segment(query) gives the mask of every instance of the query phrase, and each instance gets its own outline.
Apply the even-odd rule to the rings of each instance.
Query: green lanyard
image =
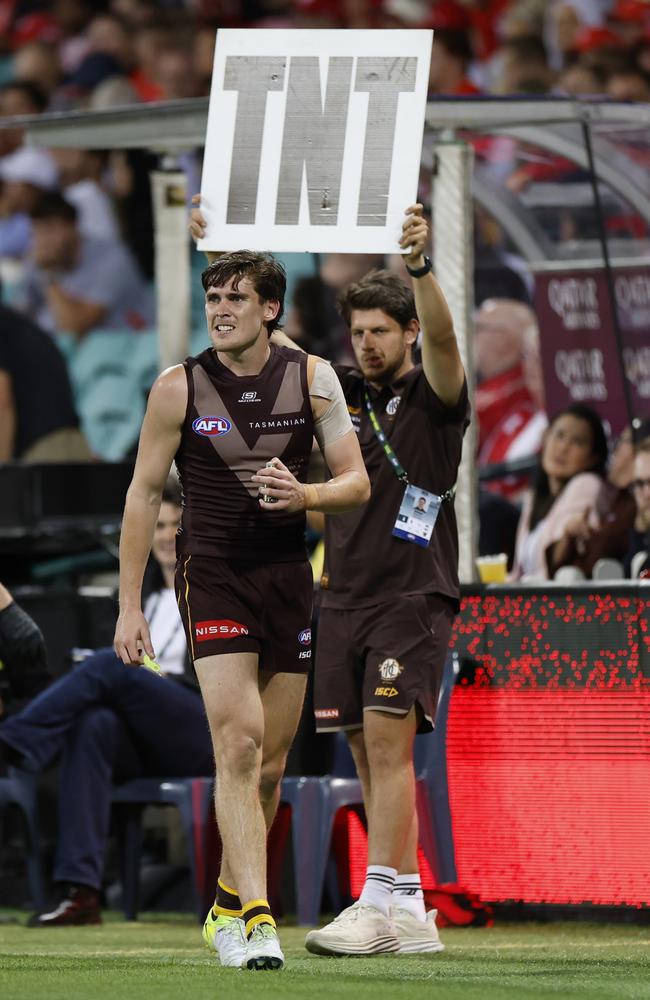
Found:
[[[386,456],[393,467],[399,480],[408,485],[409,481],[406,471],[401,464],[381,427],[373,408],[366,388],[364,388],[364,398],[367,411],[374,431],[377,438],[381,445]],[[440,497],[441,501],[451,500],[454,496],[456,491],[456,483],[451,488],[444,492]]]
[[[367,390],[368,389],[364,389],[364,395],[365,403],[373,429],[383,449],[386,456],[393,467],[399,480],[408,485],[409,480],[405,470],[399,461],[396,455],[380,425],[371,403]]]

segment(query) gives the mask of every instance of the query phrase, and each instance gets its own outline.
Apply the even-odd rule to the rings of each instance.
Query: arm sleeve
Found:
[[[7,671],[11,695],[17,698],[34,697],[52,678],[48,668],[46,647],[41,631],[34,621],[23,609],[13,602],[0,613],[0,657]]]
[[[314,434],[321,450],[335,441],[353,429],[342,387],[336,374],[330,365],[322,361],[317,361],[310,387],[310,396],[316,396],[330,401],[330,405],[322,416],[316,419],[314,425]]]

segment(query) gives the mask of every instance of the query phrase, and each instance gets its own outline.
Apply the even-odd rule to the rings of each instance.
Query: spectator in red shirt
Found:
[[[472,51],[466,31],[444,28],[435,31],[433,39],[428,91],[430,95],[465,95],[480,94],[480,89],[474,85],[468,75],[468,68],[472,59]]]

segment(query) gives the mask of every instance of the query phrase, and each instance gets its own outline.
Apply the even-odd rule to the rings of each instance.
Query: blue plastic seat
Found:
[[[120,461],[137,442],[145,409],[145,396],[138,382],[132,373],[105,372],[92,382],[76,403],[83,430],[92,450],[106,461]]]
[[[314,924],[319,912],[322,884],[318,879],[321,863],[320,849],[321,839],[321,831],[324,820],[323,809],[325,800],[323,794],[322,779],[318,777],[286,777],[282,780],[280,802],[290,806],[294,871],[294,881],[298,924]]]
[[[15,768],[9,768],[7,777],[0,778],[0,810],[6,806],[16,806],[23,815],[25,834],[25,860],[29,885],[33,903],[38,911],[43,911],[46,906],[46,897],[40,846],[36,786],[36,776]]]
[[[128,360],[131,373],[145,396],[147,396],[160,371],[159,343],[157,330],[139,332],[134,336],[130,356]]]
[[[217,844],[214,837],[213,780],[209,778],[141,778],[114,786],[112,797],[120,850],[123,890],[123,912],[127,920],[137,920],[139,877],[142,841],[142,813],[146,805],[159,804],[174,805],[179,809],[187,843],[196,914],[201,922],[213,902],[216,880]],[[323,800],[322,779],[315,777],[287,777],[282,780],[280,802],[291,807],[291,821],[295,890],[299,923],[313,923],[317,917],[321,896],[312,873],[318,864]]]
[[[158,350],[156,331],[108,330],[94,330],[81,340],[71,345],[64,337],[58,340],[65,354],[81,424],[92,450],[104,460],[113,461],[122,459],[134,445],[137,440],[144,413],[146,395],[158,372]]]
[[[209,829],[213,822],[213,779],[204,777],[168,778],[137,778],[114,787],[112,797],[120,849],[123,889],[123,911],[126,920],[137,920],[142,840],[142,813],[146,805],[172,805],[178,808],[186,840],[196,915],[201,922],[214,897],[214,883],[208,857]]]
[[[77,342],[68,356],[68,366],[76,398],[81,398],[89,389],[93,382],[106,373],[121,375],[128,372],[132,354],[137,346],[139,334],[129,330],[95,330],[87,334],[84,338]]]

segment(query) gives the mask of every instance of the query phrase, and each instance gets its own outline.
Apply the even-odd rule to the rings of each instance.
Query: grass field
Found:
[[[440,955],[338,959],[309,956],[303,948],[304,929],[293,927],[280,928],[287,961],[286,969],[279,973],[255,973],[221,968],[201,944],[199,930],[189,916],[157,915],[129,924],[115,917],[99,927],[41,930],[24,928],[24,916],[0,910],[0,919],[16,917],[18,923],[0,923],[0,999],[5,1000],[164,1000],[249,1000],[253,998],[323,1000],[377,1000],[381,998],[447,1000],[524,1000],[539,998],[598,1000],[647,1000],[650,996],[650,927],[574,923],[536,924],[500,924],[490,929],[445,929],[441,935],[448,949]]]

